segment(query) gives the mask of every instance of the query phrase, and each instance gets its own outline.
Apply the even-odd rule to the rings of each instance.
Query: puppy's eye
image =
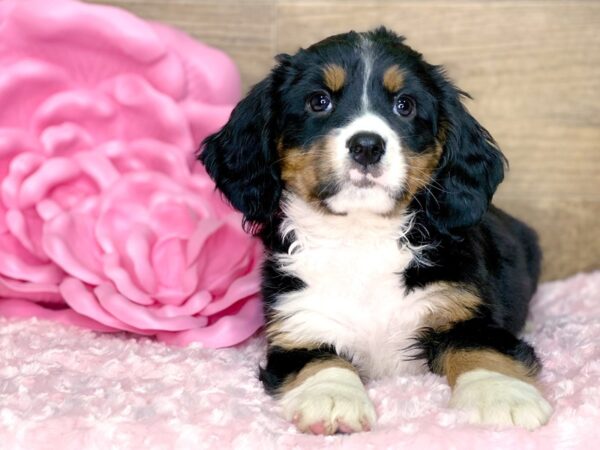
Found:
[[[399,115],[403,117],[407,117],[412,116],[416,109],[416,105],[414,100],[410,97],[406,95],[400,95],[396,100],[394,106],[394,112]]]
[[[308,105],[312,111],[317,112],[326,112],[332,110],[332,103],[331,99],[327,93],[323,92],[318,92],[311,95],[308,99]]]

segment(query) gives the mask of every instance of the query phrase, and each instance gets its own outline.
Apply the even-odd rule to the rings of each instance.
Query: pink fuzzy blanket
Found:
[[[463,449],[594,449],[600,444],[600,271],[542,285],[535,298],[525,336],[536,348],[545,365],[541,381],[556,412],[548,425],[534,432],[515,429],[496,430],[465,425],[458,414],[446,407],[450,392],[444,380],[435,375],[401,376],[371,383],[368,387],[380,418],[373,432],[326,437],[302,435],[280,417],[277,405],[264,394],[256,376],[265,341],[259,336],[236,348],[212,350],[197,347],[177,348],[146,338],[100,334],[51,322],[33,319],[22,321],[0,319],[0,447],[35,449],[204,449],[370,448]]]

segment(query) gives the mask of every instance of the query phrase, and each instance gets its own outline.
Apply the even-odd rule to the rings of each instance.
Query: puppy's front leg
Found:
[[[454,325],[442,331],[427,330],[421,337],[421,345],[425,351],[430,369],[434,372],[446,376],[452,389],[451,406],[468,412],[471,422],[506,426],[513,425],[534,429],[546,423],[551,415],[552,409],[535,385],[535,378],[541,367],[532,347],[509,332],[482,319],[471,319]]]
[[[273,346],[268,349],[266,367],[261,369],[260,377],[267,391],[276,397],[282,406],[285,417],[296,424],[299,430],[310,433],[319,434],[349,433],[369,430],[377,418],[374,407],[356,370],[350,363],[336,354],[334,349],[328,346],[309,348],[286,348]]]

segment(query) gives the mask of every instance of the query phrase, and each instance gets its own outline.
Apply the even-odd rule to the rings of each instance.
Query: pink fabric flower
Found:
[[[201,139],[224,124],[240,92],[239,76],[232,62],[222,53],[169,28],[141,20],[119,9],[64,0],[53,0],[51,9],[45,0],[0,2],[0,251],[0,314],[16,316],[36,315],[106,331],[124,330],[149,335],[180,345],[195,341],[211,347],[229,346],[246,339],[263,323],[258,291],[261,245],[241,231],[241,217],[221,200],[202,167],[194,161],[194,152]]]

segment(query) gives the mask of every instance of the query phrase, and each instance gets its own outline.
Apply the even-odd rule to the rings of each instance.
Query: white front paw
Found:
[[[455,408],[463,410],[469,414],[469,418],[472,423],[490,424],[504,426],[520,426],[531,430],[539,427],[547,422],[552,413],[552,407],[542,396],[536,387],[524,381],[500,373],[482,369],[467,372],[459,376],[454,387],[450,405]]]
[[[357,374],[349,369],[334,367],[321,370],[307,379],[300,385],[285,393],[280,399],[285,417],[296,425],[300,431],[315,434],[333,434],[337,432],[347,433],[370,430],[376,419],[376,414],[372,403],[367,394],[363,384]]]

